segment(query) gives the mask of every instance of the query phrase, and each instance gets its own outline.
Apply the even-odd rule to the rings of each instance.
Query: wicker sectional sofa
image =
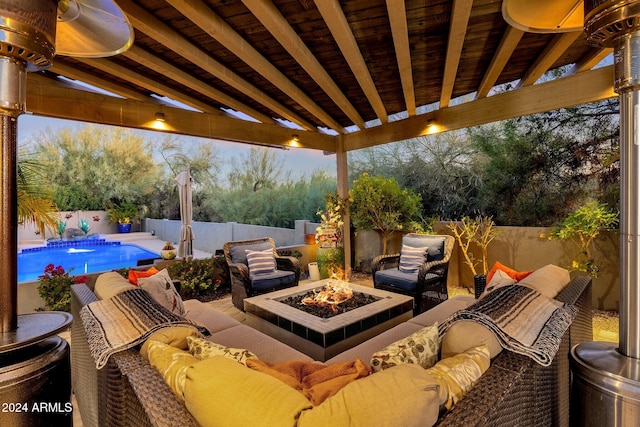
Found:
[[[592,339],[591,278],[577,276],[555,299],[576,306],[579,312],[564,336],[558,353],[550,366],[544,367],[527,357],[504,350],[494,360],[469,393],[448,412],[439,417],[436,426],[484,426],[507,425],[530,426],[569,426],[570,378],[568,355],[571,346]],[[97,371],[94,359],[90,354],[86,334],[79,315],[81,307],[98,299],[89,284],[72,286],[72,313],[75,320],[71,333],[72,382],[84,426],[193,426],[198,425],[184,405],[175,396],[155,368],[149,365],[135,348],[114,354],[103,369]],[[273,363],[291,360],[311,360],[307,356],[195,300],[184,301],[188,318],[201,323],[212,332],[211,340],[225,346],[248,349],[262,360]],[[473,303],[473,297],[458,297],[449,300],[430,310],[330,359],[327,363],[339,362],[359,358],[367,362],[374,352],[399,339],[407,336],[426,325],[445,319],[454,312]]]

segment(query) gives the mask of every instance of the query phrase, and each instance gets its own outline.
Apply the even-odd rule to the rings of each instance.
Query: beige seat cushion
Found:
[[[104,273],[98,276],[95,283],[94,292],[97,297],[102,300],[108,299],[118,294],[131,289],[135,289],[136,287],[120,274],[114,271]]]
[[[416,324],[425,327],[433,324],[436,322],[440,323],[442,322],[458,310],[464,309],[476,302],[476,299],[472,296],[456,296],[445,301],[439,304],[435,307],[408,320],[408,322]]]
[[[312,360],[309,356],[290,347],[273,338],[250,327],[242,324],[225,330],[213,334],[206,338],[214,342],[229,347],[244,349],[249,349],[261,360],[271,363],[279,363],[291,360],[311,361]]]
[[[184,307],[186,312],[185,317],[207,328],[211,333],[215,333],[233,327],[241,325],[241,323],[233,318],[221,312],[214,309],[210,306],[195,299],[191,299],[183,301]]]
[[[503,349],[495,335],[485,326],[470,320],[462,320],[453,324],[447,331],[443,337],[441,343],[441,359],[448,358],[464,352],[469,349],[484,344],[488,347],[491,359],[495,358]]]
[[[535,290],[548,297],[553,299],[569,284],[571,279],[568,270],[553,264],[549,264],[538,269],[517,283],[519,285],[528,287]]]
[[[423,326],[407,322],[404,322],[352,348],[341,353],[326,361],[326,363],[335,363],[358,359],[369,361],[374,353],[397,341],[405,338],[415,332],[423,328]]]

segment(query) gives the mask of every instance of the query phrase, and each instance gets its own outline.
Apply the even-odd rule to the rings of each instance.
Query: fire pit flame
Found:
[[[312,305],[329,308],[332,312],[336,313],[338,310],[337,305],[350,299],[353,297],[353,292],[348,283],[346,282],[329,282],[318,292],[314,291],[314,296],[305,297],[301,302],[304,305]]]

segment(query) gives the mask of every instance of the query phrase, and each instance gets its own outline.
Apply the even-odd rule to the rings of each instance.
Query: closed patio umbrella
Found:
[[[187,167],[186,171],[182,172],[175,178],[178,183],[181,219],[182,223],[180,233],[180,237],[178,249],[178,256],[186,258],[193,256],[192,241],[194,237],[191,225],[192,217],[192,186],[193,178],[191,177],[189,167]]]

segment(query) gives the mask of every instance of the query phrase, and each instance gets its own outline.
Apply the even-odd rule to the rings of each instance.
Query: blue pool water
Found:
[[[154,258],[159,258],[159,254],[144,249],[136,245],[110,241],[103,239],[63,242],[49,242],[46,247],[42,247],[23,249],[18,255],[18,283],[37,281],[38,276],[42,275],[47,264],[61,265],[67,272],[72,268],[71,275],[80,275],[136,266],[138,260]]]

